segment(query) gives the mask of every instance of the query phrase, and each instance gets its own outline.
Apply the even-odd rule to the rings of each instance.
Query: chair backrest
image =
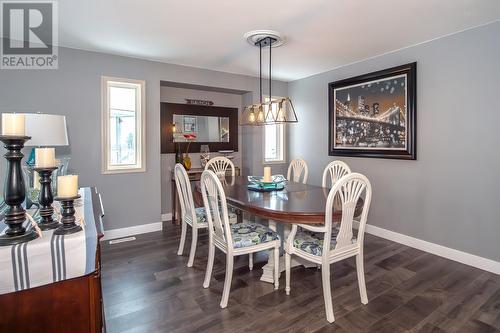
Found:
[[[322,182],[322,187],[329,187],[328,180],[330,180],[332,187],[339,179],[347,174],[351,173],[349,166],[345,163],[341,161],[333,161],[328,164],[323,173]]]
[[[180,204],[181,208],[181,215],[182,219],[189,219],[193,224],[197,222],[192,193],[191,184],[187,173],[184,167],[179,163],[177,163],[174,168],[174,177]]]
[[[337,181],[329,192],[326,205],[325,224],[326,234],[325,232],[323,247],[325,249],[330,249],[331,236],[332,230],[331,226],[333,209],[335,200],[339,200],[342,208],[342,214],[339,233],[336,238],[336,245],[334,250],[338,250],[353,245],[352,239],[353,237],[353,223],[356,211],[357,204],[361,197],[364,200],[361,215],[359,222],[358,232],[356,240],[356,245],[362,245],[363,241],[365,228],[372,195],[372,190],[371,185],[366,176],[358,173],[350,173]],[[323,251],[323,256],[328,256],[329,251]]]
[[[303,159],[299,158],[298,158],[291,161],[288,169],[287,176],[287,180],[296,182],[300,182],[301,175],[302,177],[303,175],[302,182],[304,185],[307,181],[308,175],[308,169],[307,164]]]
[[[232,161],[229,159],[225,157],[218,156],[213,158],[209,160],[205,166],[205,170],[212,170],[216,175],[220,177],[225,176],[228,169],[231,169],[231,176],[234,177],[235,175],[235,167]]]
[[[228,250],[232,248],[232,236],[229,221],[227,204],[224,190],[218,176],[212,170],[204,170],[201,176],[201,190],[208,223],[209,237],[217,243],[226,243]]]

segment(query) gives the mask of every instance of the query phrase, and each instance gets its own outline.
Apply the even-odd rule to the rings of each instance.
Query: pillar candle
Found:
[[[64,175],[66,176],[61,176],[57,177],[57,196],[60,197],[65,198],[70,197],[74,197],[78,195],[78,175]]]
[[[35,167],[52,167],[56,166],[55,153],[55,148],[36,148],[35,151]]]
[[[273,181],[271,179],[271,167],[264,167],[264,174],[263,181],[265,182],[269,182]]]
[[[2,116],[2,135],[23,136],[25,135],[25,114],[3,113]]]

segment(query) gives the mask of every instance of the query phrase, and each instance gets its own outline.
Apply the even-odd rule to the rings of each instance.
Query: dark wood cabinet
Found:
[[[60,332],[83,333],[104,331],[104,319],[101,286],[101,273],[100,250],[99,242],[96,243],[95,270],[89,274],[78,277],[23,290],[0,295],[0,333],[7,333],[20,332],[24,333],[33,332]],[[99,194],[92,188],[92,200],[98,239],[102,238],[103,234],[102,225],[98,214],[102,215]],[[87,224],[92,222],[86,220]]]

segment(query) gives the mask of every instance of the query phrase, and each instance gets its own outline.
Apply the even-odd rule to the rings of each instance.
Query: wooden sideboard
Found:
[[[179,207],[180,207],[175,183],[174,170],[172,170],[171,175],[171,187],[172,209],[172,222],[176,224],[181,223],[179,218],[180,214]],[[193,168],[187,171],[190,182],[196,181],[200,181],[201,175],[204,170],[203,168]],[[235,167],[235,175],[239,177],[241,172],[239,167]],[[230,173],[227,174],[230,175]]]
[[[91,188],[92,206],[95,221],[86,221],[87,224],[95,222],[98,240],[95,246],[95,270],[89,274],[36,287],[0,295],[0,333],[25,332],[69,332],[74,333],[101,332],[105,331],[101,286],[101,268],[99,239],[103,238],[103,229],[101,219],[103,215],[100,197],[95,188]]]

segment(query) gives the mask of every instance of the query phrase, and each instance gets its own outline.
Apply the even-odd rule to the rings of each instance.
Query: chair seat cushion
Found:
[[[195,212],[198,224],[206,224],[208,227],[208,222],[206,218],[205,208],[203,207],[197,207],[196,209],[195,207]],[[236,213],[229,210],[228,212],[229,222],[231,224],[233,224],[237,222],[237,217]]]
[[[324,233],[319,233],[301,229],[299,228],[294,239],[293,246],[296,248],[313,255],[321,256],[323,253],[323,247]],[[333,227],[332,232],[330,246],[330,250],[334,249],[336,245],[336,238],[339,232],[338,227]],[[353,243],[357,240],[353,235]]]
[[[257,245],[263,243],[278,240],[279,238],[276,232],[273,231],[267,227],[258,223],[244,221],[244,222],[231,225],[232,236],[234,248],[239,248]]]

